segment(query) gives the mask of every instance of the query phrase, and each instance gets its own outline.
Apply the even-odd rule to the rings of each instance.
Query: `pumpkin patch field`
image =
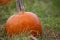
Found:
[[[60,40],[60,0],[22,0],[22,5],[19,4],[19,2],[20,1],[14,0],[5,0],[7,1],[3,0],[0,0],[0,40]],[[16,3],[17,1],[18,3],[18,4]]]

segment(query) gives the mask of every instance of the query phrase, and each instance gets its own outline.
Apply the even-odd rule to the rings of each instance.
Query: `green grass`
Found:
[[[38,14],[38,18],[39,17],[42,24],[43,33],[42,38],[42,39],[41,38],[39,35],[38,40],[54,40],[60,40],[60,35],[59,37],[60,33],[60,10],[56,7],[54,6],[53,1],[49,0],[25,0],[23,1],[24,3],[25,11],[27,11],[34,12],[37,16]],[[5,31],[4,26],[7,19],[12,15],[16,13],[16,5],[15,0],[13,3],[5,5],[5,6],[0,5],[0,40],[14,40],[18,38],[16,37],[18,36],[15,36],[11,38],[10,36],[6,36],[5,33]],[[28,40],[29,38],[25,36],[19,36],[21,37],[17,37],[21,39],[18,40]]]

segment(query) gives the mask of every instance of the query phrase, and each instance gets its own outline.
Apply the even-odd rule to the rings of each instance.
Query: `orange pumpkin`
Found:
[[[7,21],[5,27],[7,34],[13,35],[14,34],[20,34],[25,33],[29,33],[35,36],[42,33],[42,30],[40,21],[38,17],[36,17],[38,16],[31,12],[19,12],[19,13],[11,16]]]
[[[0,0],[0,4],[6,4],[12,1],[13,0]]]

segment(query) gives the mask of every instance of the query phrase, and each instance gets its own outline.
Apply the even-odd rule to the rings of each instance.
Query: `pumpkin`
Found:
[[[12,1],[13,0],[0,0],[0,4],[6,4]]]
[[[10,35],[17,34],[29,34],[27,33],[34,35],[32,36],[36,36],[42,33],[42,30],[41,23],[37,15],[32,12],[28,12],[24,11],[24,8],[22,4],[21,3],[22,0],[15,0],[17,1],[17,13],[13,15],[9,18],[8,19],[5,25],[5,29],[6,33]],[[18,2],[20,1],[20,3]]]
[[[25,33],[29,33],[35,36],[36,35],[43,33],[42,32],[41,23],[39,22],[39,18],[37,17],[38,16],[31,12],[19,12],[19,13],[11,16],[7,21],[5,27],[7,34],[11,34],[10,35],[14,34],[18,34],[19,33],[20,34]]]

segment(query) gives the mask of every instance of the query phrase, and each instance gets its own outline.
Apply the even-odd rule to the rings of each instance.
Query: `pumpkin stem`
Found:
[[[24,7],[22,3],[22,0],[16,0],[16,4],[17,10],[18,12],[23,11],[24,11]]]

